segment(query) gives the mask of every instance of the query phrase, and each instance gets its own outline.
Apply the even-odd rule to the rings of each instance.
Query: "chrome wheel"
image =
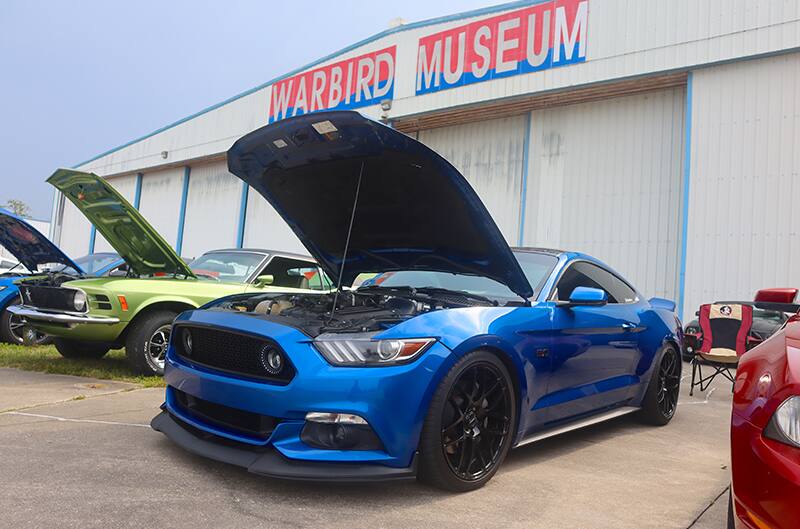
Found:
[[[460,375],[451,388],[443,411],[441,437],[442,448],[449,468],[459,478],[466,481],[477,481],[487,475],[498,463],[507,437],[511,428],[512,402],[510,389],[506,378],[495,365],[484,361],[471,366]]]
[[[165,363],[165,357],[168,347],[171,330],[171,324],[159,326],[151,336],[145,345],[146,357],[148,363],[152,367],[154,371],[163,372]]]
[[[671,418],[676,411],[678,399],[680,382],[680,369],[679,360],[675,351],[671,348],[665,350],[664,354],[661,360],[658,375],[658,391],[657,402],[658,408],[665,418]]]
[[[41,345],[47,342],[47,336],[26,325],[22,318],[16,315],[9,313],[7,328],[7,335],[13,343],[29,345]]]

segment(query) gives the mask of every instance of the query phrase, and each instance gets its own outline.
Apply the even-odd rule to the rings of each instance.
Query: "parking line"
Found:
[[[107,421],[88,419],[80,419],[66,418],[48,415],[22,412],[11,411],[9,412],[5,412],[0,415],[14,415],[40,418],[64,422],[87,423],[93,424],[114,425],[126,426],[143,427],[150,428],[149,424],[131,423],[111,421]]]

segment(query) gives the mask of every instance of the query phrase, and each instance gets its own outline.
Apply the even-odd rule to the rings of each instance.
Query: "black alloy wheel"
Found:
[[[444,378],[435,392],[423,429],[420,445],[419,464],[420,478],[440,488],[461,492],[480,488],[495,474],[511,446],[516,419],[516,408],[514,387],[507,369],[498,357],[487,351],[474,351],[461,358]]]
[[[648,387],[642,402],[642,406],[639,416],[642,421],[646,423],[659,426],[667,424],[674,416],[677,410],[680,388],[682,366],[677,349],[673,346],[668,344],[663,347],[661,356],[653,370]]]

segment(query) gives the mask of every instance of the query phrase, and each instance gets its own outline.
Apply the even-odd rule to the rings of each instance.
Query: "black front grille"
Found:
[[[173,334],[173,342],[176,352],[184,361],[217,370],[285,385],[293,378],[295,371],[284,351],[274,341],[233,332],[212,328],[189,326],[178,326]],[[281,370],[275,373],[269,371],[265,361],[265,354],[270,350],[279,352],[283,360]],[[187,351],[185,333],[191,333],[191,351]]]
[[[183,412],[194,418],[211,425],[225,428],[263,439],[267,439],[279,421],[271,416],[263,415],[225,406],[195,397],[173,387],[170,387],[177,403]]]
[[[74,298],[76,291],[75,289],[56,287],[20,285],[20,292],[24,305],[34,306],[38,308],[62,311],[74,312]]]

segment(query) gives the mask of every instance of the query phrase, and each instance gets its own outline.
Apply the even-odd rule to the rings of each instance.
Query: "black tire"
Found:
[[[736,529],[735,524],[734,512],[733,508],[732,495],[732,487],[730,487],[729,490],[728,513],[727,522],[727,529]]]
[[[82,342],[56,338],[52,340],[56,349],[63,357],[73,359],[79,358],[90,359],[98,359],[103,357],[111,349],[105,345],[88,342]]]
[[[139,316],[129,327],[125,344],[126,348],[126,355],[129,363],[137,373],[144,375],[163,375],[164,369],[163,363],[172,323],[176,316],[176,312],[164,310],[156,310]]]
[[[670,422],[676,412],[680,387],[681,362],[677,350],[671,345],[665,345],[657,362],[654,366],[650,381],[638,417],[645,423],[658,426],[663,426]]]
[[[423,427],[419,448],[419,479],[431,485],[449,491],[464,492],[480,488],[493,477],[509,451],[515,432],[517,409],[513,383],[508,371],[500,359],[492,353],[478,350],[467,354],[456,363],[440,383],[433,397]]]
[[[0,315],[0,340],[9,343],[19,345],[44,345],[48,344],[52,341],[49,336],[40,333],[29,327],[25,329],[19,317],[4,309]],[[15,305],[20,303],[21,299],[18,297],[8,305]]]

